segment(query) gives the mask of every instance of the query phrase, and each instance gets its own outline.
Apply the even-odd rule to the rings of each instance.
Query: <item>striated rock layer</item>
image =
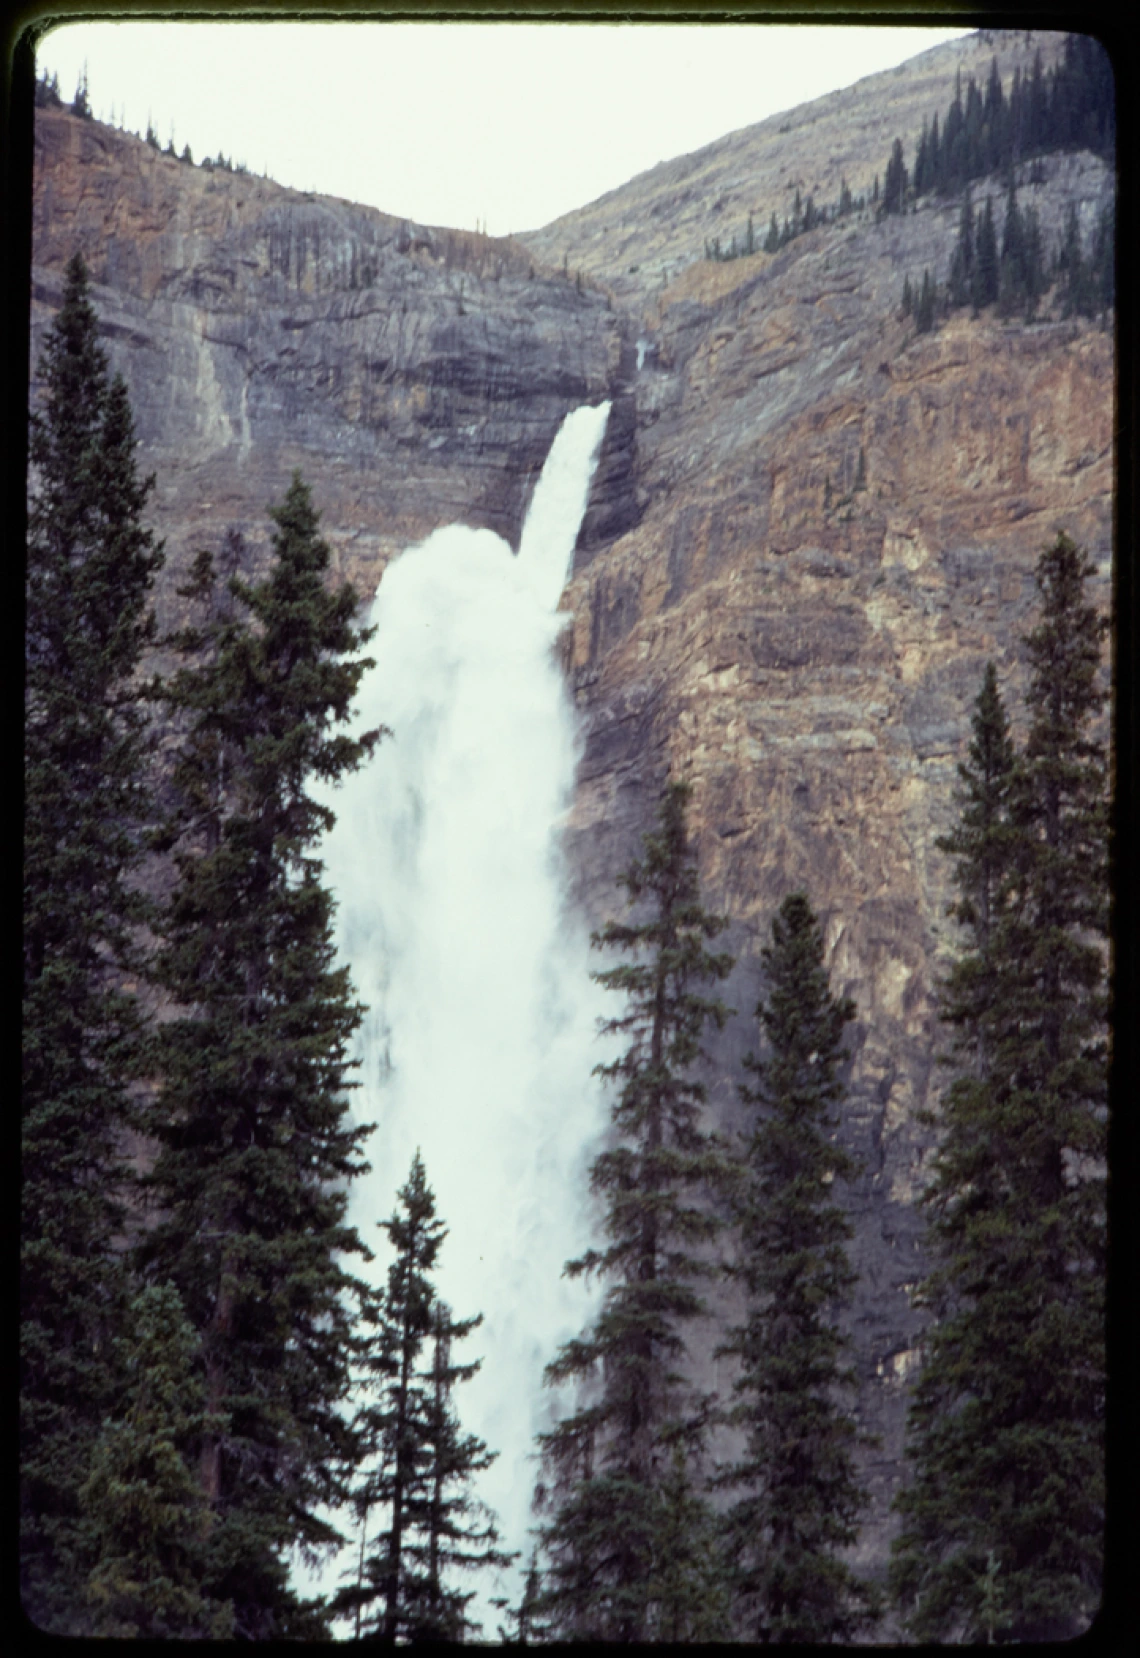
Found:
[[[946,275],[959,208],[930,202],[882,225],[864,213],[800,237],[781,252],[712,265],[699,258],[705,239],[785,208],[797,184],[820,204],[868,188],[897,132],[911,155],[922,117],[945,113],[957,64],[981,80],[995,52],[1003,77],[1059,50],[1060,37],[1015,33],[961,41],[660,168],[519,244],[427,228],[246,176],[196,171],[106,128],[53,111],[38,114],[33,321],[37,347],[76,246],[86,255],[114,366],[125,372],[171,560],[161,600],[167,618],[186,553],[241,526],[255,565],[269,542],[264,510],[301,466],[343,573],[369,598],[391,554],[445,522],[467,521],[516,539],[528,492],[564,413],[606,395],[615,402],[567,597],[566,664],[583,717],[584,748],[569,831],[579,900],[596,921],[616,907],[615,875],[635,850],[667,774],[690,777],[705,899],[731,916],[728,945],[739,957],[726,997],[739,1011],[712,1052],[713,1108],[724,1127],[739,1126],[739,1057],[754,1044],[760,949],[783,894],[803,886],[824,922],[833,989],[856,1000],[850,1094],[840,1134],[863,1166],[849,1198],[859,1285],[850,1318],[862,1425],[880,1437],[864,1459],[874,1502],[856,1556],[876,1572],[885,1566],[919,1320],[908,1293],[924,1270],[916,1200],[933,1139],[916,1114],[938,1100],[936,978],[954,937],[944,918],[951,870],[934,840],[952,824],[954,780],[986,659],[996,660],[1016,719],[1024,676],[1018,641],[1034,617],[1033,569],[1040,547],[1063,527],[1091,550],[1108,607],[1113,486],[1113,343],[1103,326],[1044,312],[1033,325],[963,312],[924,337],[898,316],[904,275]],[[1074,202],[1087,237],[1114,180],[1094,156],[1049,157],[1043,183],[1023,186],[1051,244]],[[726,1387],[710,1332],[702,1374]]]
[[[296,193],[252,176],[192,168],[106,126],[47,109],[37,114],[32,351],[61,295],[65,264],[77,247],[85,255],[113,366],[125,372],[141,441],[141,462],[158,476],[152,511],[169,542],[168,592],[190,547],[209,543],[233,523],[256,548],[268,546],[265,504],[281,497],[295,466],[313,486],[341,578],[346,575],[371,596],[387,559],[443,522],[463,521],[516,538],[529,492],[566,410],[605,395],[620,356],[619,321],[601,292],[539,269],[518,245],[458,231],[426,229],[347,202]]]

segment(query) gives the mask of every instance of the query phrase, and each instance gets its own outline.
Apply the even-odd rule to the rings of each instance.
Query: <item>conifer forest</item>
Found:
[[[805,883],[790,880],[756,948],[754,1006],[726,1006],[728,920],[702,894],[690,779],[668,773],[590,946],[609,1057],[594,1068],[607,1119],[583,1179],[595,1235],[564,1273],[596,1288],[595,1316],[543,1359],[548,1388],[573,1401],[534,1442],[533,1526],[522,1551],[476,1492],[498,1449],[465,1426],[465,1386],[497,1362],[478,1342],[484,1308],[448,1304],[438,1265],[467,1247],[457,1217],[441,1212],[429,1159],[376,1168],[354,1100],[364,1000],[338,950],[322,843],[337,817],[331,790],[400,736],[351,718],[377,646],[358,592],[338,575],[311,486],[294,470],[267,513],[270,558],[252,563],[237,530],[198,553],[178,588],[179,624],[160,628],[154,601],[166,554],[151,526],[157,480],[141,471],[129,386],[111,371],[87,265],[77,252],[33,376],[26,565],[19,1422],[21,1603],[32,1625],[53,1635],[140,1640],[860,1644],[878,1639],[978,1644],[1065,1640],[1086,1630],[1101,1602],[1104,1565],[1110,882],[1109,623],[1092,597],[1093,559],[1065,528],[1032,547],[1034,599],[1015,680],[990,661],[976,686],[949,829],[932,850],[951,872],[950,960],[938,986],[939,1072],[921,1211],[927,1271],[912,1293],[923,1320],[888,1571],[864,1571],[856,1548],[868,1502],[847,1313],[857,1281],[847,1197],[861,1170],[840,1139],[856,1008],[831,972],[824,914]],[[824,206],[798,195],[783,218],[704,248],[711,262],[753,255],[869,208],[885,221],[931,192],[961,205],[950,267],[906,272],[900,312],[930,334],[956,311],[1032,320],[1049,296],[1063,317],[1110,318],[1115,301],[1112,212],[1082,230],[1074,209],[1055,247],[1019,197],[1015,171],[1067,147],[1112,152],[1112,74],[1077,42],[1051,70],[963,89],[924,128],[911,166],[896,139],[871,194]],[[714,1077],[708,1042],[736,1014],[752,1033],[738,1076]],[[351,1196],[365,1175],[389,1195],[372,1237],[353,1223]],[[509,1565],[523,1588],[488,1620],[476,1601]],[[732,1089],[740,1130],[715,1127],[708,1102],[715,1081]],[[340,1575],[318,1594],[293,1567],[336,1558]],[[691,1361],[699,1344],[729,1381],[714,1389]],[[58,108],[59,86],[43,79],[37,103]],[[863,449],[852,496],[869,488]],[[85,83],[72,112],[90,120]]]

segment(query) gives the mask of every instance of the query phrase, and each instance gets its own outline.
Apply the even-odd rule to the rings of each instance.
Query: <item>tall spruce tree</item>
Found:
[[[373,1635],[389,1644],[409,1640],[461,1640],[471,1627],[465,1612],[475,1590],[462,1591],[446,1578],[457,1567],[467,1572],[510,1564],[512,1557],[499,1548],[496,1524],[470,1494],[471,1480],[495,1459],[480,1439],[462,1432],[450,1398],[456,1385],[477,1373],[479,1361],[459,1365],[452,1358],[452,1346],[481,1324],[481,1314],[458,1323],[439,1299],[431,1277],[448,1230],[440,1220],[418,1151],[392,1217],[381,1224],[396,1252],[383,1294],[368,1299],[364,1314],[363,1366],[370,1399],[358,1413],[357,1428],[364,1471],[352,1497],[363,1526],[370,1512],[384,1513],[387,1522],[374,1535],[370,1555],[362,1550],[356,1581],[344,1587],[334,1602],[334,1612],[355,1615],[357,1634]]]
[[[901,140],[896,138],[893,143],[892,149],[886,169],[882,200],[882,214],[900,214],[905,211],[908,183],[908,175]]]
[[[1030,274],[1028,268],[1026,233],[1024,219],[1017,203],[1015,187],[1011,181],[1008,189],[999,263],[999,313],[1006,317],[1025,309],[1030,293]]]
[[[124,383],[109,376],[83,261],[77,253],[67,268],[63,300],[38,367],[42,404],[31,420],[31,469],[26,581],[24,823],[20,1424],[22,1593],[29,1616],[43,1627],[64,1630],[81,1626],[87,1568],[78,1498],[96,1435],[120,1385],[110,1334],[121,1321],[129,1291],[124,1259],[114,1246],[124,1227],[130,1169],[122,1153],[122,1130],[132,1119],[128,1082],[138,1069],[142,1026],[126,977],[140,968],[134,934],[144,906],[132,883],[150,810],[146,778],[147,741],[136,671],[151,634],[148,596],[163,554],[141,521],[151,483],[137,478],[130,407]]]
[[[603,1027],[629,1041],[623,1055],[597,1072],[621,1084],[612,1115],[619,1141],[594,1161],[590,1184],[606,1203],[608,1245],[567,1264],[567,1274],[600,1273],[609,1285],[600,1317],[584,1336],[566,1343],[546,1372],[550,1383],[576,1379],[593,1385],[594,1398],[541,1437],[550,1494],[541,1540],[547,1566],[542,1609],[559,1638],[622,1640],[710,1639],[724,1633],[721,1571],[693,1541],[711,1536],[710,1512],[699,1483],[710,1402],[687,1385],[677,1367],[685,1354],[684,1331],[706,1311],[697,1286],[714,1268],[704,1248],[719,1229],[707,1196],[725,1176],[724,1156],[699,1122],[706,1090],[693,1075],[706,1025],[722,1026],[727,1010],[700,988],[724,980],[732,958],[707,948],[726,923],[701,906],[696,862],[684,828],[690,786],[675,782],[664,791],[656,832],[644,836],[644,853],[620,878],[632,906],[644,906],[644,919],[608,923],[592,942],[641,956],[594,975],[600,983],[626,997],[626,1010]]]
[[[207,1601],[199,1588],[205,1576],[206,1503],[193,1463],[193,1449],[203,1432],[217,1430],[204,1414],[205,1390],[196,1366],[198,1342],[172,1285],[153,1285],[140,1292],[129,1309],[129,1332],[118,1338],[125,1354],[126,1408],[105,1426],[95,1449],[90,1475],[81,1492],[98,1557],[88,1582],[88,1598],[95,1610],[94,1625],[98,1635],[151,1640],[224,1637],[231,1633],[232,1608]]]
[[[327,590],[329,549],[320,539],[308,489],[296,474],[274,517],[274,561],[268,577],[252,585],[233,574],[219,600],[208,555],[199,558],[188,593],[203,605],[204,619],[179,637],[197,656],[172,676],[161,694],[183,735],[171,782],[175,802],[161,842],[172,852],[178,879],[161,920],[155,975],[182,1014],[161,1025],[157,1054],[162,1086],[145,1119],[158,1153],[143,1183],[156,1215],[139,1248],[140,1266],[150,1280],[173,1283],[201,1341],[209,1412],[226,1425],[202,1436],[198,1471],[209,1507],[209,1546],[203,1592],[234,1607],[234,1633],[241,1638],[320,1635],[325,1616],[301,1602],[288,1581],[288,1556],[295,1547],[313,1554],[341,1540],[318,1510],[341,1501],[353,1442],[339,1407],[349,1391],[353,1281],[342,1258],[367,1252],[345,1217],[348,1181],[365,1170],[358,1148],[368,1129],[347,1120],[348,1045],[361,1016],[345,969],[335,966],[331,896],[322,883],[316,844],[334,815],[307,792],[314,776],[331,783],[364,761],[379,733],[354,740],[339,732],[367,662],[346,657],[362,645],[351,587]]]
[[[746,1447],[740,1460],[720,1475],[717,1484],[742,1493],[724,1517],[736,1610],[743,1637],[760,1642],[821,1642],[849,1639],[868,1619],[872,1597],[839,1556],[856,1539],[858,1515],[865,1502],[853,1465],[856,1425],[837,1397],[855,1378],[841,1360],[844,1344],[835,1320],[856,1279],[844,1246],[853,1229],[831,1194],[832,1181],[853,1177],[854,1162],[835,1142],[835,1107],[841,1099],[842,1032],[856,1012],[850,1000],[834,998],[828,986],[820,927],[805,894],[795,892],[785,900],[772,925],[772,943],[762,951],[768,990],[756,1009],[768,1050],[763,1062],[750,1054],[743,1062],[758,1084],[740,1091],[756,1114],[742,1181],[735,1198],[741,1250],[735,1269],[746,1291],[746,1318],[719,1350],[741,1360],[729,1420],[746,1430]]]
[[[1108,906],[1105,754],[1089,730],[1105,699],[1099,681],[1105,620],[1086,599],[1085,583],[1094,571],[1084,552],[1063,533],[1043,552],[1037,570],[1043,620],[1028,637],[1030,728],[1023,756],[1014,756],[992,671],[978,699],[959,828],[944,844],[957,857],[958,917],[967,946],[949,978],[944,1000],[959,1071],[942,1099],[942,1134],[926,1199],[935,1267],[922,1292],[934,1315],[910,1416],[912,1482],[897,1501],[904,1520],[892,1565],[893,1588],[910,1628],[920,1638],[1011,1640],[1060,1639],[1079,1633],[1097,1606],[1103,1549],[1105,1178],[1107,1091],[1105,963]]]
[[[992,199],[987,195],[985,206],[977,223],[973,265],[970,281],[970,296],[975,313],[992,303],[999,297],[999,260],[997,239],[993,216]]]
[[[964,189],[957,237],[951,260],[948,282],[948,298],[952,306],[962,306],[968,302],[972,292],[975,255],[975,232],[974,215],[969,186]]]

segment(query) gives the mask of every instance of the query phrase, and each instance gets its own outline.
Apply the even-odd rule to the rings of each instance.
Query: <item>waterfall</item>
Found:
[[[603,1100],[590,1070],[604,1054],[595,1031],[604,996],[590,980],[589,939],[568,908],[558,832],[573,789],[578,727],[554,648],[566,616],[558,610],[610,406],[574,410],[556,436],[528,512],[518,555],[492,531],[449,526],[401,554],[385,571],[371,614],[373,667],[361,682],[354,728],[390,727],[367,767],[326,796],[338,819],[325,844],[326,871],[338,902],[338,945],[368,1013],[360,1034],[354,1117],[377,1124],[366,1152],[372,1172],[355,1184],[350,1217],[377,1259],[362,1271],[383,1283],[391,1255],[377,1222],[390,1216],[418,1145],[448,1233],[441,1253],[437,1287],[457,1318],[485,1315],[456,1357],[483,1366],[454,1396],[464,1426],[499,1454],[474,1491],[498,1516],[503,1547],[524,1551],[517,1568],[498,1582],[481,1583],[472,1611],[483,1620],[482,1640],[497,1638],[489,1594],[516,1596],[527,1556],[536,1433],[552,1419],[541,1372],[560,1344],[588,1322],[598,1291],[561,1278],[564,1262],[593,1241],[586,1212],[588,1167],[604,1125]]]

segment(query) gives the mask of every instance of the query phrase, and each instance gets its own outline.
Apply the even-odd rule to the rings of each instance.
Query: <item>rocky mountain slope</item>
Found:
[[[715,264],[700,257],[707,238],[788,210],[795,188],[832,202],[842,180],[865,192],[898,134],[910,159],[922,118],[945,112],[958,66],[982,80],[995,53],[1003,76],[1059,51],[1059,37],[1016,33],[960,41],[660,168],[518,244],[430,229],[241,175],[195,170],[100,125],[48,110],[38,114],[33,325],[37,342],[58,298],[67,257],[84,251],[114,366],[125,371],[155,492],[153,516],[171,551],[164,610],[188,552],[238,524],[257,563],[268,543],[264,509],[301,466],[344,574],[369,598],[394,551],[445,522],[484,523],[515,540],[529,489],[562,416],[577,403],[611,396],[615,407],[565,603],[573,615],[565,659],[584,721],[585,743],[570,831],[579,898],[594,919],[613,912],[615,886],[669,769],[691,778],[705,899],[731,916],[728,946],[739,958],[726,998],[739,1009],[716,1051],[715,1111],[727,1127],[739,1120],[733,1078],[753,1036],[759,950],[779,899],[803,885],[824,921],[833,987],[858,1004],[844,1139],[864,1165],[850,1199],[860,1284],[851,1319],[863,1424],[881,1436],[865,1470],[875,1498],[859,1556],[877,1570],[885,1561],[918,1318],[907,1293],[923,1272],[915,1199],[932,1141],[916,1114],[937,1099],[935,982],[952,939],[944,914],[951,868],[934,843],[952,821],[954,782],[985,660],[995,658],[1016,712],[1020,638],[1032,618],[1038,549],[1062,527],[1090,548],[1109,604],[1113,483],[1113,338],[1101,324],[1044,311],[1033,325],[963,311],[922,337],[898,313],[904,275],[946,274],[959,208],[932,200],[880,224],[867,212],[800,236],[781,251]],[[1042,183],[1022,187],[1051,241],[1074,202],[1087,234],[1114,180],[1094,156],[1051,156]]]

